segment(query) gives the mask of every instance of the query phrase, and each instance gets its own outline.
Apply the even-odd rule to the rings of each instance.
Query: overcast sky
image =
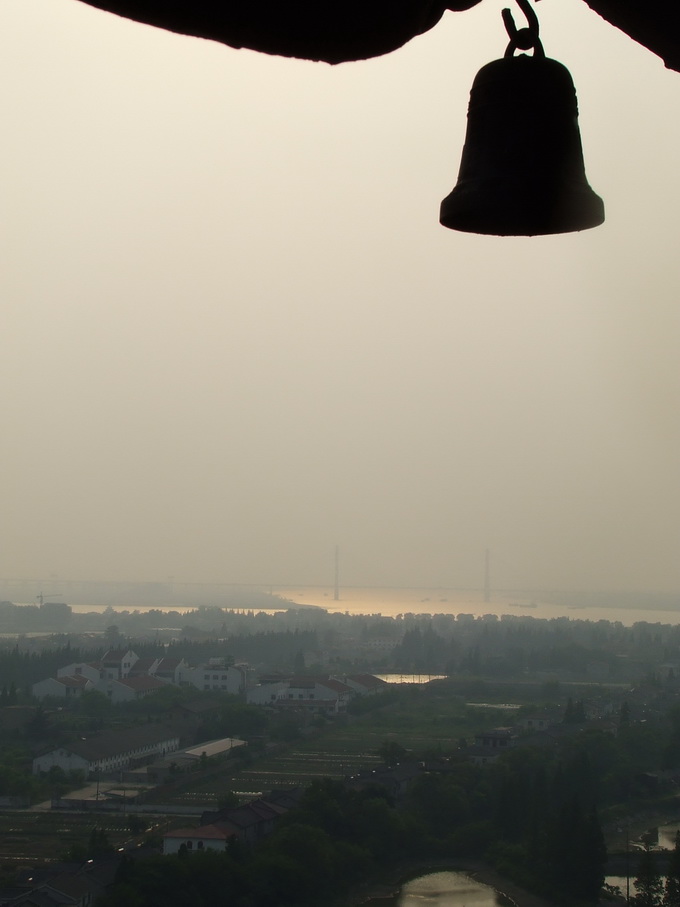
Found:
[[[152,29],[68,0],[4,0],[0,17],[0,232],[2,490],[0,577],[302,583],[333,582],[333,546],[341,546],[344,583],[464,586],[480,582],[485,548],[493,551],[496,586],[680,590],[679,245],[680,76],[575,0],[544,0],[538,7],[545,52],[569,66],[577,87],[588,179],[606,203],[606,225],[580,234],[531,238],[498,238],[457,234],[438,225],[439,203],[456,181],[470,85],[479,67],[503,54],[507,41],[497,1],[445,17],[436,28],[388,57],[336,67],[271,57]]]

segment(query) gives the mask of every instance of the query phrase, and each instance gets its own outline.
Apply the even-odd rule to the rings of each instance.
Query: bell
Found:
[[[570,73],[561,63],[545,57],[539,44],[533,55],[512,56],[513,44],[505,57],[485,65],[476,76],[471,90],[466,138],[456,187],[441,203],[440,224],[459,231],[503,236],[552,234],[579,231],[597,226],[604,221],[604,203],[587,183],[578,123],[576,93]]]

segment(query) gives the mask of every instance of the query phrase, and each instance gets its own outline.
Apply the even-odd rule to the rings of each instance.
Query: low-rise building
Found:
[[[234,830],[223,828],[217,824],[213,824],[192,828],[176,829],[166,833],[163,837],[163,853],[167,855],[179,853],[183,848],[188,853],[209,850],[221,852],[225,851],[230,841],[236,837]]]
[[[55,678],[49,678],[32,685],[32,693],[36,698],[41,699],[51,697],[70,700],[80,697],[86,690],[90,690],[96,688],[92,681],[80,675],[70,676],[66,675]]]
[[[127,702],[140,699],[166,688],[170,683],[148,675],[129,676],[120,680],[110,681],[106,692],[113,703]]]
[[[99,683],[101,676],[101,666],[97,663],[87,663],[81,662],[79,663],[72,663],[57,670],[57,677],[68,676],[81,676],[86,678],[95,684]]]
[[[279,817],[296,805],[299,799],[299,789],[288,792],[272,792],[272,799],[257,799],[241,806],[202,813],[200,826],[194,829],[184,828],[171,831],[165,834],[163,840],[163,854],[177,854],[183,847],[187,853],[208,849],[223,851],[231,841],[238,840],[251,846],[272,832]]]
[[[336,676],[335,679],[341,681],[350,688],[358,695],[363,696],[372,695],[376,695],[389,689],[390,684],[380,678],[370,674],[353,674]]]
[[[177,731],[157,725],[142,725],[125,730],[107,731],[88,738],[84,738],[39,756],[33,760],[33,774],[49,771],[53,766],[57,766],[66,772],[77,770],[83,771],[87,777],[123,770],[134,764],[141,764],[157,756],[176,751],[179,747],[180,740]]]
[[[523,730],[530,731],[542,731],[555,724],[559,720],[557,715],[547,713],[530,713],[519,718],[517,723]]]
[[[101,664],[102,678],[106,680],[117,680],[127,677],[135,663],[139,660],[135,652],[130,649],[119,649],[115,650],[111,649],[106,652],[101,660]]]
[[[185,679],[184,675],[188,668],[187,663],[181,658],[164,657],[160,659],[153,669],[147,672],[162,680],[166,680],[175,685],[181,685]]]
[[[500,727],[478,733],[475,737],[475,744],[467,750],[468,757],[473,764],[482,765],[494,763],[501,754],[509,750],[517,742],[517,736],[513,728],[505,727]]]
[[[252,704],[269,705],[279,709],[287,709],[296,708],[314,712],[329,714],[345,712],[348,704],[355,694],[351,687],[335,678],[306,676],[298,676],[270,684],[260,684],[247,691],[247,701]]]
[[[192,685],[201,691],[220,691],[235,695],[244,691],[246,686],[246,675],[245,666],[226,665],[223,660],[211,659],[208,663],[194,667],[186,667],[182,672],[182,683]]]

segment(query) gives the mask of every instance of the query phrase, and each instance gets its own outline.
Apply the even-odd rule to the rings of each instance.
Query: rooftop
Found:
[[[167,832],[163,838],[184,838],[189,839],[193,838],[221,840],[226,840],[234,835],[233,831],[227,830],[216,825],[207,825],[194,828],[187,828],[177,829]]]
[[[61,748],[91,762],[104,758],[124,755],[144,746],[164,743],[176,740],[179,736],[177,732],[165,726],[144,724],[140,726],[103,732],[87,739],[81,739]]]

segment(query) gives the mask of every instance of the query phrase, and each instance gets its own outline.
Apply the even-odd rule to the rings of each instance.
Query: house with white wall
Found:
[[[189,667],[183,658],[164,657],[160,659],[153,669],[147,672],[162,680],[166,680],[175,685],[181,685],[185,680],[185,673]]]
[[[288,690],[288,685],[287,681],[277,681],[277,682],[258,684],[247,690],[246,695],[246,700],[249,704],[262,705],[274,705],[278,698],[283,698],[283,693]]]
[[[80,769],[88,776],[123,770],[133,764],[141,764],[155,756],[175,752],[179,747],[180,740],[178,731],[157,725],[147,724],[123,730],[103,732],[50,751],[33,760],[33,774],[49,771],[54,765],[67,772]]]
[[[210,660],[207,664],[191,668],[187,667],[182,672],[182,682],[193,686],[200,690],[207,691],[220,691],[236,695],[246,689],[246,673],[243,666],[226,665],[220,660]]]
[[[209,850],[221,852],[225,851],[230,841],[237,837],[232,829],[225,829],[216,824],[192,828],[175,829],[163,835],[163,851],[164,855],[177,854],[184,847],[188,853],[197,852],[204,850]]]
[[[94,689],[109,697],[114,702],[123,702],[140,698],[158,690],[168,683],[178,686],[193,686],[202,691],[222,692],[237,695],[245,692],[249,684],[249,667],[244,664],[234,665],[222,658],[214,658],[199,666],[190,667],[183,658],[158,657],[147,657],[140,659],[131,648],[107,651],[99,662],[70,664],[58,669],[57,677],[38,682],[32,686],[33,695],[40,700],[50,696],[61,698],[79,695],[84,689]],[[83,684],[83,677],[88,681],[90,685]]]
[[[57,677],[70,676],[82,676],[96,684],[101,680],[101,668],[99,664],[95,663],[81,663],[72,663],[57,670]]]
[[[102,678],[106,680],[118,680],[128,676],[132,667],[139,659],[135,652],[130,649],[120,649],[116,650],[109,650],[102,656],[101,663]]]
[[[67,700],[73,700],[81,697],[84,691],[96,688],[95,686],[88,678],[81,676],[60,676],[56,678],[49,678],[32,685],[32,695],[39,699],[50,697]]]
[[[106,692],[112,702],[117,703],[134,701],[155,693],[170,686],[169,682],[147,675],[129,676],[120,680],[110,681]]]
[[[274,683],[257,685],[247,691],[247,701],[252,704],[269,705],[279,709],[298,709],[329,714],[344,712],[354,693],[350,687],[337,679],[299,676]]]
[[[380,678],[370,674],[348,674],[335,676],[335,679],[340,680],[349,687],[357,694],[361,696],[376,695],[389,689],[390,684]]]

